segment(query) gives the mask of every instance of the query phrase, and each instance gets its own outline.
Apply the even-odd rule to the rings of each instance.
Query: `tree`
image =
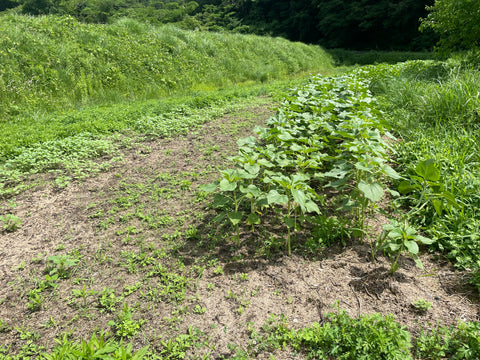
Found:
[[[36,15],[43,15],[55,12],[51,10],[58,6],[58,0],[24,0],[19,2],[22,4],[22,12],[27,14]]]
[[[429,12],[426,18],[421,19],[421,30],[431,29],[439,35],[440,39],[437,45],[440,52],[448,53],[457,50],[480,50],[480,0],[436,0],[433,6],[427,6]]]
[[[420,50],[433,46],[429,33],[422,34],[418,33],[419,18],[426,15],[425,5],[432,5],[434,0],[352,0],[348,1],[340,0],[313,0],[316,10],[318,21],[317,27],[320,33],[319,37],[322,45],[333,48],[340,47],[360,50],[367,49],[387,49]]]
[[[0,0],[0,12],[3,11],[4,11],[10,8],[13,8],[19,5],[18,4],[16,1],[12,0]]]

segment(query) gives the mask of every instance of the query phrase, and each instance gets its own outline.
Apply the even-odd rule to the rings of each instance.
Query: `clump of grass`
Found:
[[[478,269],[480,262],[480,248],[478,244],[478,235],[480,227],[480,216],[477,210],[480,205],[480,180],[478,176],[480,160],[477,149],[480,138],[480,123],[478,113],[480,106],[480,75],[459,62],[447,62],[418,61],[387,67],[382,66],[368,68],[377,80],[374,92],[379,98],[387,121],[402,140],[395,145],[398,170],[408,177],[415,178],[417,166],[428,159],[432,161],[438,174],[430,197],[433,201],[421,206],[423,191],[413,191],[401,199],[400,204],[405,209],[420,208],[410,220],[416,226],[422,227],[427,236],[434,241],[434,247],[446,253],[458,268]]]

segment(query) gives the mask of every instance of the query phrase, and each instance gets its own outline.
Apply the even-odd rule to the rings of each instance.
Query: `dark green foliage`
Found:
[[[375,50],[367,51],[357,51],[342,49],[331,49],[327,51],[332,57],[336,65],[339,66],[344,65],[344,66],[376,64],[383,63],[394,64],[411,60],[433,60],[437,56],[432,52],[412,52],[390,51],[379,51]]]
[[[429,13],[422,21],[421,30],[431,29],[440,36],[437,50],[447,53],[458,50],[469,50],[474,49],[478,50],[480,47],[480,2],[477,0],[437,0],[433,6],[427,7]]]
[[[0,3],[0,12],[3,11],[4,11],[10,8],[16,7],[18,4],[17,5],[16,1],[8,0],[1,0]]]
[[[239,14],[254,31],[283,36],[293,40],[319,43],[327,47],[334,48],[338,47],[353,49],[401,49],[420,50],[431,47],[433,43],[431,34],[422,34],[418,33],[419,18],[426,15],[425,6],[433,4],[432,0],[417,1],[407,0],[384,0],[380,1],[362,0],[343,1],[339,0],[313,0],[289,1],[259,0],[239,8]]]

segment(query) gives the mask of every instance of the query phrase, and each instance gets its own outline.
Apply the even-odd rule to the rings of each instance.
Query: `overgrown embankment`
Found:
[[[130,19],[121,19],[110,25],[89,25],[81,23],[73,18],[51,16],[33,17],[14,15],[0,16],[0,100],[2,104],[0,115],[4,120],[19,114],[29,113],[34,114],[44,110],[58,109],[92,102],[101,103],[110,103],[126,99],[146,99],[175,92],[216,88],[246,81],[257,81],[262,82],[287,75],[311,71],[315,72],[331,68],[331,58],[319,47],[290,42],[284,39],[221,33],[185,31],[172,26],[156,26],[143,24]]]

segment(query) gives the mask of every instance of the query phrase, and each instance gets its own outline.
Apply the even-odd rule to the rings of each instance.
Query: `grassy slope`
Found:
[[[0,115],[7,119],[16,114],[28,113],[33,114],[41,110],[69,107],[94,101],[102,103],[128,99],[147,99],[175,92],[216,88],[248,81],[265,81],[301,72],[325,70],[331,67],[331,59],[321,48],[288,41],[278,38],[186,31],[170,26],[159,27],[142,24],[130,19],[122,19],[111,25],[86,25],[68,17],[32,17],[7,15],[0,18],[0,100],[8,106],[2,107]]]
[[[60,167],[59,158],[91,158],[109,151],[110,146],[104,143],[99,152],[97,139],[113,133],[150,132],[167,135],[158,129],[176,117],[180,122],[194,113],[208,119],[209,108],[215,108],[217,113],[225,110],[233,99],[241,100],[268,93],[279,86],[273,82],[311,72],[332,71],[332,60],[320,47],[294,43],[278,38],[186,31],[170,26],[158,27],[142,24],[130,19],[122,19],[111,25],[86,25],[68,17],[4,15],[0,19],[0,164],[0,186],[26,172],[51,170]]]

